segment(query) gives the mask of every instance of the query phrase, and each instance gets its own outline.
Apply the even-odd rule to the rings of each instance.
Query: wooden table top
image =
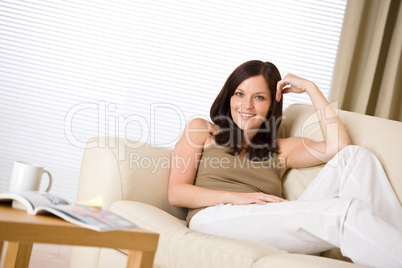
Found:
[[[150,251],[155,251],[157,244],[159,235],[140,228],[131,228],[113,231],[99,232],[78,226],[61,219],[55,216],[47,215],[29,215],[24,211],[11,208],[11,205],[7,203],[0,203],[0,241],[15,241],[33,243],[37,242],[42,243],[62,244],[101,247],[117,248]]]

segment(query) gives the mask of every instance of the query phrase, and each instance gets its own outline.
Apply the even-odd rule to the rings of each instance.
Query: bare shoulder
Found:
[[[200,118],[194,118],[188,122],[180,138],[180,142],[187,143],[197,147],[204,148],[211,144],[211,136],[218,128],[217,126],[207,120]]]
[[[196,118],[192,119],[187,123],[186,128],[189,128],[195,130],[197,129],[202,130],[207,130],[211,132],[216,131],[217,127],[216,125],[215,125],[211,122],[202,118]]]

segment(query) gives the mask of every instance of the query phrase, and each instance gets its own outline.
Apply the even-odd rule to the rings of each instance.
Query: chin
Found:
[[[241,124],[243,125],[239,124],[236,124],[238,127],[244,131],[258,131],[260,129],[261,125],[262,124],[258,125],[251,125]]]

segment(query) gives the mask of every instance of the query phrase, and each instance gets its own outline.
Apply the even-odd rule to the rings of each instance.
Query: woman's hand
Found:
[[[304,137],[294,137],[278,140],[280,151],[280,157],[286,160],[287,167],[299,168],[312,166],[324,163],[330,160],[338,152],[343,148],[351,144],[346,130],[337,113],[317,86],[317,85],[310,81],[292,74],[287,74],[284,78],[277,83],[276,100],[280,101],[282,93],[302,93],[307,92],[314,107],[323,137],[323,141],[314,141]]]
[[[230,197],[229,200],[231,201],[227,202],[233,205],[239,205],[258,204],[264,205],[267,203],[275,203],[287,201],[287,200],[280,197],[259,192],[251,193],[239,193],[231,192],[229,193]]]
[[[316,87],[314,83],[308,80],[298,76],[291,74],[287,74],[284,78],[277,83],[276,100],[278,102],[280,101],[282,92],[284,94],[293,92],[294,93],[302,93],[306,92],[310,88]]]

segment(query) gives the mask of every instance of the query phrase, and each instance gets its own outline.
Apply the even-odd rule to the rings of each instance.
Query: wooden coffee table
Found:
[[[111,248],[128,249],[128,254],[127,267],[152,267],[153,261],[157,246],[159,235],[139,228],[133,228],[115,231],[99,232],[88,229],[75,225],[53,216],[35,216],[29,215],[24,211],[13,209],[10,205],[0,204],[0,257],[4,241],[8,241],[8,245],[5,260],[4,267],[28,267],[32,249],[34,243],[58,244],[82,246],[103,247]]]

